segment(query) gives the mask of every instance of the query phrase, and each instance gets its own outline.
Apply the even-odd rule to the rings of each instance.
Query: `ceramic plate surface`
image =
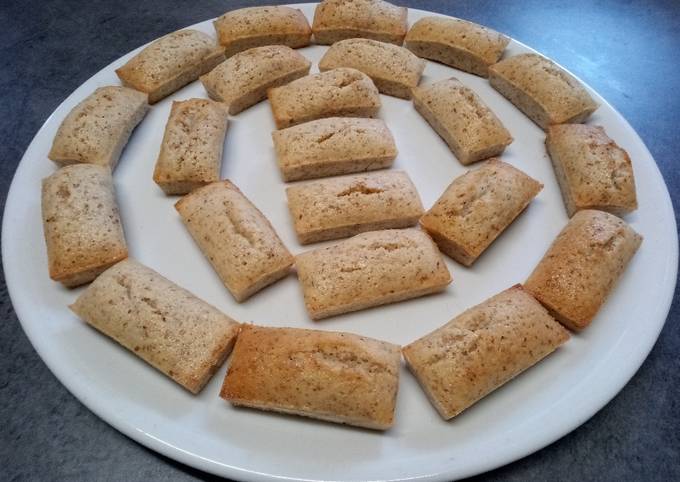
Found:
[[[70,109],[99,86],[120,84],[113,71],[138,51],[125,55],[89,79],[62,103],[40,129],[24,155],[10,189],[4,217],[2,250],[6,279],[17,315],[37,352],[62,383],[92,411],[131,438],[174,459],[206,471],[236,479],[374,480],[395,479],[447,480],[486,471],[536,451],[579,426],[609,401],[629,380],[651,349],[664,323],[671,302],[677,270],[677,242],[674,216],[668,192],[653,158],[627,121],[593,91],[601,106],[588,123],[604,125],[609,135],[631,154],[636,177],[640,209],[625,219],[646,239],[593,325],[545,360],[448,423],[441,420],[405,367],[402,371],[394,428],[384,433],[232,407],[217,396],[227,367],[223,366],[199,396],[192,395],[77,319],[67,307],[82,290],[67,290],[49,279],[40,213],[40,181],[56,169],[46,156],[57,128]],[[241,304],[235,303],[185,230],[173,206],[176,198],[166,197],[152,181],[152,173],[172,101],[207,96],[197,81],[157,104],[134,133],[114,174],[115,184],[131,255],[240,321],[268,325],[340,330],[405,344],[442,325],[467,308],[526,278],[568,219],[544,145],[544,133],[482,79],[429,61],[422,83],[455,76],[475,90],[507,126],[516,140],[502,157],[546,185],[531,205],[469,270],[446,258],[454,280],[445,293],[312,323],[306,314],[298,282],[293,274]],[[263,102],[230,119],[221,174],[233,180],[266,215],[294,254],[305,250],[297,243],[286,205],[285,188],[275,162],[270,132],[275,129],[268,102]],[[466,171],[408,101],[383,96],[380,114],[394,134],[400,152],[393,168],[407,170],[429,208],[453,178]],[[327,47],[312,46],[300,51],[316,64]],[[531,51],[527,47],[512,41],[506,56]],[[214,35],[210,20],[192,27]],[[311,21],[314,4],[298,5]],[[410,9],[410,23],[429,13]]]

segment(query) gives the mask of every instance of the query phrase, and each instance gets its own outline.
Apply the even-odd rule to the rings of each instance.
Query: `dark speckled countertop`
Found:
[[[395,2],[465,18],[497,29],[533,47],[573,71],[614,105],[639,133],[657,161],[670,190],[677,217],[680,200],[680,170],[677,166],[680,147],[680,2],[676,0],[569,0],[526,0],[426,1],[399,0]],[[148,0],[140,2],[53,0],[44,2],[3,0],[0,4],[0,198],[2,209],[13,174],[30,140],[53,110],[81,83],[119,56],[165,33],[221,14],[227,10],[248,5],[286,2],[207,1],[195,2]],[[124,436],[91,413],[60,384],[41,361],[24,334],[10,302],[3,274],[0,278],[0,426],[0,480],[189,480],[213,478],[152,452]],[[477,478],[481,480],[644,480],[663,481],[680,480],[680,309],[677,292],[665,328],[645,364],[616,398],[583,426],[543,450],[514,463]]]

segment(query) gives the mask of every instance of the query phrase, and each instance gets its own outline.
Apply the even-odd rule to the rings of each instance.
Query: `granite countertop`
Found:
[[[479,0],[394,0],[407,6],[450,14],[488,25],[533,47],[570,69],[611,102],[638,132],[657,161],[670,190],[677,219],[680,202],[680,171],[674,163],[680,151],[680,60],[680,4],[675,0],[588,1],[538,0],[515,1]],[[42,2],[5,0],[0,7],[0,90],[3,114],[0,118],[0,198],[2,210],[13,173],[31,139],[52,111],[81,83],[119,56],[165,33],[221,14],[227,10],[253,4],[286,3],[274,1],[222,1],[184,2],[179,0],[131,2],[56,0]],[[51,374],[27,340],[10,303],[3,273],[0,277],[0,354],[0,478],[4,480],[189,480],[214,478],[147,450],[103,422],[80,403]],[[477,480],[680,480],[680,325],[680,308],[677,288],[670,314],[657,343],[643,366],[617,397],[583,426],[546,448],[515,463],[480,476]]]

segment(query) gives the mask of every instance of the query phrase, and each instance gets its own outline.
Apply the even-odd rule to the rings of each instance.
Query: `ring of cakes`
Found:
[[[486,27],[462,20],[427,17],[408,27],[406,9],[381,0],[324,0],[317,6],[311,27],[303,12],[289,7],[250,7],[227,12],[213,23],[219,40],[192,29],[176,31],[153,42],[116,71],[123,86],[102,86],[78,104],[62,121],[48,156],[60,168],[42,183],[42,214],[50,277],[68,287],[90,283],[70,307],[83,321],[110,337],[191,392],[197,394],[232,353],[231,361],[219,396],[235,405],[294,414],[382,431],[394,425],[401,356],[440,415],[447,421],[542,359],[591,323],[643,240],[621,217],[638,208],[631,159],[600,126],[583,125],[598,106],[578,80],[538,53],[502,57],[510,38]],[[546,145],[570,219],[528,278],[457,315],[448,323],[403,347],[350,333],[241,324],[129,256],[112,182],[113,170],[131,134],[156,102],[200,78],[209,99],[188,99],[173,103],[152,180],[168,195],[182,195],[174,205],[187,229],[237,303],[296,271],[308,315],[315,320],[444,291],[452,280],[444,255],[469,268],[538,195],[544,184],[499,158],[514,139],[509,130],[475,92],[455,77],[420,86],[426,59],[488,79],[489,84],[547,133]],[[268,98],[277,129],[271,137],[283,182],[305,180],[286,189],[292,223],[301,245],[340,240],[293,256],[263,213],[230,181],[219,177],[228,118]],[[407,171],[388,171],[397,155],[393,134],[377,115],[381,106],[380,93],[409,101],[463,165],[480,164],[452,181],[433,206],[426,210]],[[296,49],[312,43],[330,45],[319,63],[319,73],[310,74],[311,62]]]

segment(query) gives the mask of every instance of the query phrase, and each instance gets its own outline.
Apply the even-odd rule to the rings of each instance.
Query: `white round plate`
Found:
[[[374,480],[418,479],[447,480],[486,471],[536,451],[579,426],[609,401],[634,374],[655,342],[667,316],[676,279],[677,245],[674,216],[666,186],[650,153],[628,123],[598,95],[591,92],[602,105],[589,122],[604,126],[611,137],[631,154],[635,171],[640,209],[626,219],[646,239],[593,325],[539,364],[449,422],[441,420],[411,375],[402,368],[395,427],[384,433],[245,409],[235,409],[217,396],[227,367],[223,366],[199,396],[193,396],[131,354],[77,319],[67,308],[82,290],[67,290],[49,279],[40,215],[40,184],[56,168],[46,157],[57,127],[72,107],[99,86],[120,84],[113,70],[126,62],[137,50],[117,60],[89,79],[62,103],[40,129],[24,155],[10,189],[4,217],[2,250],[6,279],[17,315],[37,352],[62,383],[93,412],[131,438],[174,459],[203,470],[235,479]],[[115,183],[131,255],[241,321],[276,326],[291,326],[353,332],[404,345],[443,324],[467,308],[526,278],[567,219],[554,174],[544,148],[544,133],[482,79],[429,61],[423,83],[456,75],[491,106],[516,139],[503,158],[544,183],[544,191],[469,270],[447,259],[454,281],[445,293],[315,322],[306,315],[298,282],[293,274],[241,304],[235,303],[185,230],[173,206],[176,198],[165,196],[152,180],[153,169],[172,100],[207,96],[197,81],[154,106],[132,137],[115,172]],[[270,133],[275,128],[268,103],[263,102],[230,119],[221,175],[234,181],[266,215],[294,254],[305,249],[297,243],[286,206],[285,189],[275,162]],[[466,171],[408,101],[383,96],[380,114],[394,134],[400,152],[393,168],[406,170],[418,188],[425,206],[430,206],[454,177]],[[300,51],[317,64],[326,47],[312,46]],[[531,50],[512,41],[506,56]],[[214,35],[210,20],[191,27]],[[411,23],[429,13],[410,9]],[[311,20],[314,4],[298,5]]]

